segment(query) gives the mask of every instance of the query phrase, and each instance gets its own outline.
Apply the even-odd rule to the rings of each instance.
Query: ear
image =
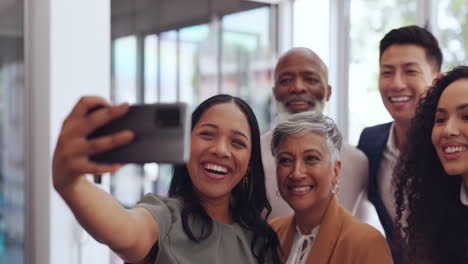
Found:
[[[329,101],[332,91],[332,89],[331,85],[327,85],[327,94],[326,101]]]
[[[333,167],[333,170],[334,174],[332,179],[332,183],[334,184],[338,184],[339,182],[339,177],[341,166],[341,161],[339,160],[337,161],[336,161]]]

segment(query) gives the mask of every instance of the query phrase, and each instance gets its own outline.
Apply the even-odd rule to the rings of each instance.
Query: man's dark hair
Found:
[[[415,25],[411,25],[413,26],[408,26],[394,29],[387,33],[380,42],[379,51],[379,62],[381,59],[382,55],[386,49],[393,45],[398,44],[413,44],[421,47],[425,49],[426,57],[430,64],[432,65],[435,72],[440,72],[443,58],[442,52],[441,51],[437,40],[432,33],[425,29]]]

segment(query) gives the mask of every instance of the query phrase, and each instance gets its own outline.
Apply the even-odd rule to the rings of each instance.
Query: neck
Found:
[[[406,143],[407,138],[407,134],[410,126],[410,122],[402,121],[399,122],[395,121],[395,126],[394,126],[396,138],[396,142],[395,142],[398,149],[401,151],[404,147]]]
[[[230,215],[229,204],[230,195],[228,197],[220,199],[209,199],[211,198],[200,199],[200,201],[203,207],[207,213],[212,219],[225,224],[230,224],[232,223],[232,219]]]
[[[321,224],[323,217],[331,199],[333,195],[331,195],[330,198],[323,202],[313,208],[308,208],[301,211],[295,211],[295,218],[296,222],[302,234],[310,234],[314,228]]]

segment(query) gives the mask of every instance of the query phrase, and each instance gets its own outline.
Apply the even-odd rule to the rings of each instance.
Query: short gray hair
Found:
[[[331,154],[332,162],[334,162],[340,159],[340,152],[342,144],[342,137],[336,125],[332,119],[316,111],[308,111],[290,115],[285,121],[279,123],[274,129],[271,144],[271,149],[273,156],[276,156],[279,147],[287,136],[300,136],[310,132],[314,132],[324,136]]]

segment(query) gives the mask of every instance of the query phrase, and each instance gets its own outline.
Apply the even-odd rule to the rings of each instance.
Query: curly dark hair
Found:
[[[244,228],[252,232],[253,238],[251,245],[251,250],[259,263],[265,263],[271,261],[274,263],[280,263],[278,255],[279,245],[279,241],[276,234],[273,230],[267,223],[267,219],[272,209],[267,197],[265,185],[265,176],[262,163],[260,141],[260,133],[258,123],[253,111],[247,103],[239,98],[224,94],[212,96],[200,104],[194,111],[192,115],[191,128],[192,130],[205,111],[216,104],[232,102],[236,104],[245,115],[248,121],[252,138],[252,150],[247,173],[244,177],[248,179],[245,183],[241,182],[233,188],[230,208],[233,221],[237,222]],[[198,242],[206,238],[212,233],[213,221],[208,215],[202,206],[194,190],[186,165],[175,166],[172,180],[170,185],[169,194],[170,197],[179,197],[183,200],[182,219],[183,229],[192,241]],[[194,234],[189,224],[189,217],[196,217],[202,221],[202,230],[200,234]],[[267,213],[262,217],[264,211]]]
[[[459,79],[468,78],[468,66],[458,66],[435,81],[434,86],[429,89],[425,97],[421,99],[417,108],[415,117],[412,121],[408,136],[407,144],[401,155],[394,172],[396,184],[395,194],[397,215],[395,219],[396,225],[403,235],[402,243],[405,257],[408,263],[468,263],[468,208],[460,202],[460,192],[462,179],[460,175],[448,175],[444,170],[431,140],[431,136],[435,118],[435,112],[442,93],[449,84]],[[402,219],[406,219],[406,224],[402,223]]]

